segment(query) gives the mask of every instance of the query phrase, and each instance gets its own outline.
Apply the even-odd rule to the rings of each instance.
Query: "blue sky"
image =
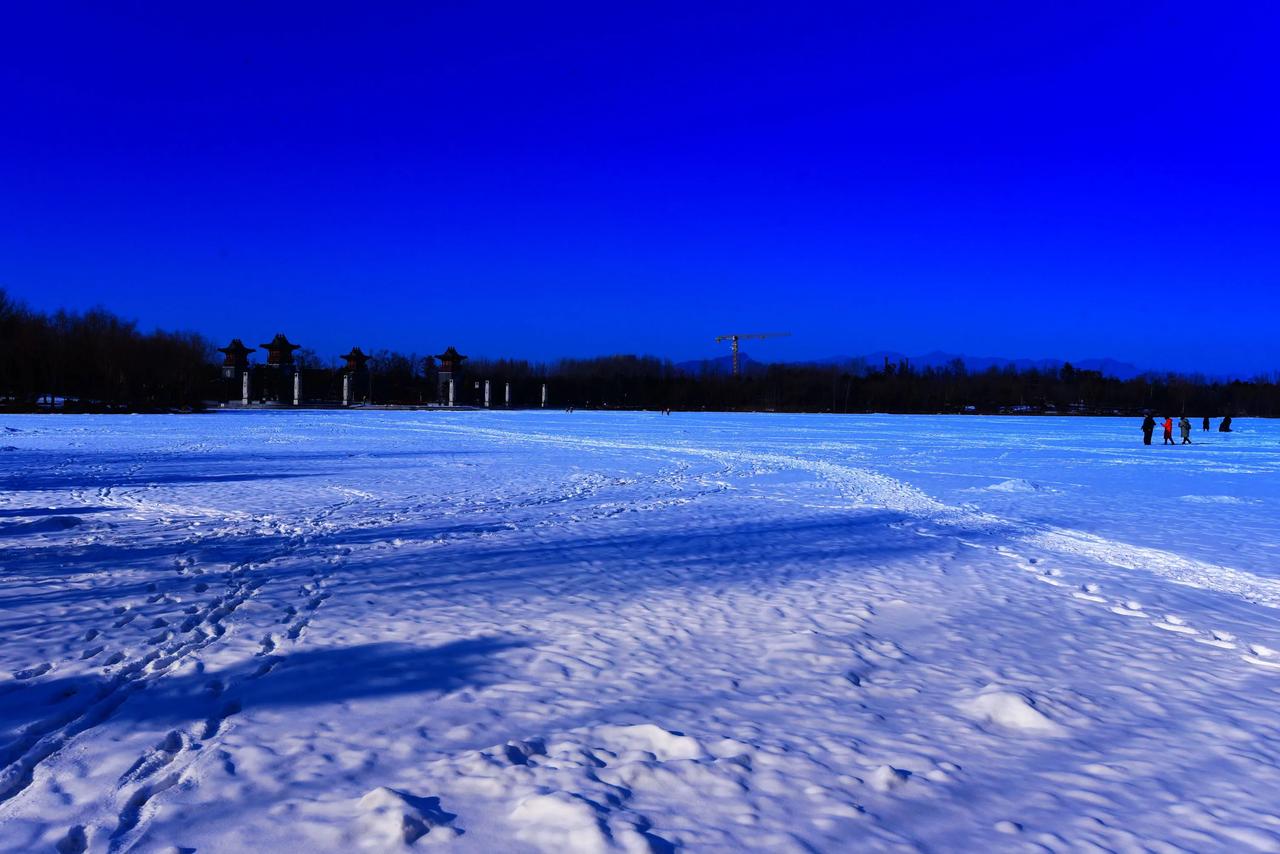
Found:
[[[721,354],[711,339],[722,332],[791,331],[793,336],[748,348],[757,358],[798,359],[884,350],[1075,358],[1110,356],[1150,367],[1240,373],[1280,370],[1280,228],[1275,52],[1280,14],[1255,3],[1220,12],[1204,4],[783,4],[417,4],[29,4],[8,9],[0,44],[0,286],[38,307],[106,305],[148,327],[193,328],[219,339],[267,340],[277,329],[326,356],[360,347],[533,357],[643,351],[682,359]]]

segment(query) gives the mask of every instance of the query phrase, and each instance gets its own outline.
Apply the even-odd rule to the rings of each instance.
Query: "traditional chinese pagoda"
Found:
[[[291,344],[283,333],[278,333],[271,342],[259,345],[268,352],[267,364],[271,366],[286,367],[292,367],[294,363],[294,351],[300,349],[300,345]]]
[[[359,347],[355,347],[348,353],[340,357],[346,361],[346,365],[344,371],[348,373],[358,373],[366,370],[370,356],[363,353]]]
[[[350,405],[358,400],[369,402],[369,394],[371,387],[367,366],[370,356],[363,353],[359,347],[353,347],[350,352],[342,356],[346,363],[342,373],[342,400],[344,405]]]
[[[455,401],[456,380],[460,378],[461,363],[468,357],[461,355],[452,344],[442,354],[437,354],[435,358],[439,361],[437,376],[437,397],[440,401],[453,405]]]
[[[292,344],[283,333],[278,333],[272,341],[259,346],[268,353],[266,364],[263,368],[260,388],[263,401],[287,402],[291,397],[294,405],[301,403],[301,375],[294,363],[294,351],[300,349],[300,345]]]
[[[235,338],[225,347],[217,350],[225,356],[221,371],[223,379],[236,380],[248,369],[248,355],[257,348],[247,348],[239,338]]]

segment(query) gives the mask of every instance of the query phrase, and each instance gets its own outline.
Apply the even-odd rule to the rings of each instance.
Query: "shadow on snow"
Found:
[[[275,657],[256,656],[219,671],[192,672],[139,682],[107,675],[85,674],[25,683],[8,683],[0,695],[0,732],[5,732],[5,744],[0,746],[0,765],[11,762],[23,729],[34,721],[92,715],[98,706],[112,703],[124,692],[128,699],[111,713],[108,720],[168,724],[208,718],[213,710],[234,702],[237,709],[281,708],[328,705],[388,696],[447,692],[484,685],[490,679],[490,661],[508,651],[528,646],[529,640],[512,637],[488,636],[456,641],[432,648],[395,643],[374,643],[303,650]]]

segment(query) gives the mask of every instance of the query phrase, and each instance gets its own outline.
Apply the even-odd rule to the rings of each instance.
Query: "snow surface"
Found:
[[[0,416],[0,851],[651,851],[1031,850],[1280,851],[1280,424],[1240,420],[1236,434],[1195,433],[1192,447],[1142,447],[1136,419],[447,412],[257,412],[178,417]]]

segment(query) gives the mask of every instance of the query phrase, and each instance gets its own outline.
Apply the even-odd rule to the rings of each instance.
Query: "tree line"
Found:
[[[739,378],[715,371],[689,371],[659,358],[622,355],[587,359],[564,359],[545,366],[521,362],[504,362],[508,375],[547,381],[553,405],[588,408],[702,410],[763,410],[792,412],[991,413],[1131,415],[1148,411],[1171,415],[1280,417],[1280,374],[1241,382],[1172,374],[1151,374],[1124,380],[1065,364],[1058,370],[1020,370],[1013,368],[969,371],[959,359],[946,366],[919,369],[907,363],[868,366],[858,362],[835,365],[751,363]]]
[[[12,410],[32,410],[56,406],[64,411],[165,410],[198,405],[208,380],[214,347],[204,338],[196,333],[156,331],[142,334],[134,324],[98,307],[82,313],[66,311],[47,313],[34,311],[12,299],[0,288],[0,406]]]
[[[539,407],[543,384],[549,388],[550,406],[605,409],[752,410],[822,412],[1138,414],[1146,411],[1177,416],[1280,416],[1280,375],[1229,382],[1194,376],[1155,374],[1123,380],[1066,365],[1056,370],[994,369],[971,372],[958,360],[946,366],[919,369],[907,363],[875,365],[749,364],[742,377],[709,370],[687,371],[667,360],[649,356],[616,355],[540,363],[523,360],[474,358],[465,362],[454,391],[457,404],[482,405],[483,381],[490,380],[493,405],[504,405],[509,383],[513,407]],[[198,408],[240,398],[239,388],[220,377],[220,355],[211,341],[193,332],[141,332],[134,324],[98,307],[85,312],[37,312],[10,298],[0,288],[0,409],[11,411],[163,411]],[[378,404],[427,404],[437,402],[437,366],[432,356],[383,350],[372,353],[368,371],[354,383],[355,398]],[[305,402],[341,401],[343,367],[304,349],[297,354]]]

